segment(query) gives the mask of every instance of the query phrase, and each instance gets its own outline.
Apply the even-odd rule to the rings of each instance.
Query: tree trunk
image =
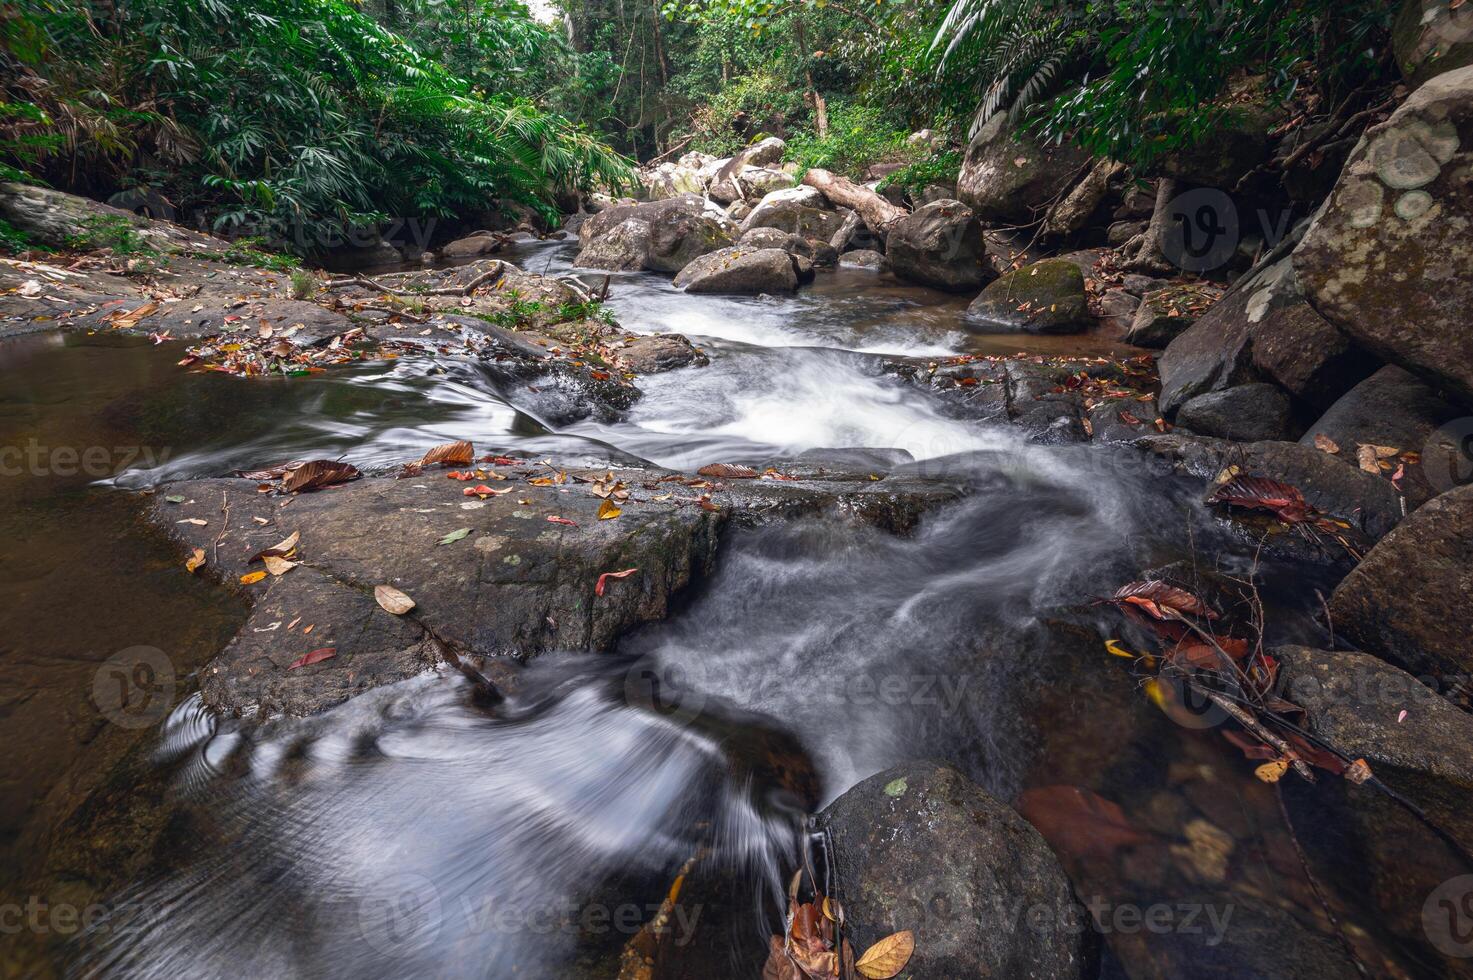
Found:
[[[1168,212],[1170,202],[1176,196],[1177,180],[1163,177],[1159,180],[1153,216],[1145,233],[1128,242],[1123,248],[1126,257],[1125,268],[1131,271],[1159,274],[1170,273],[1175,269],[1164,253],[1163,244],[1169,221]]]
[[[652,28],[655,54],[660,76],[662,87],[668,86],[668,69],[666,61],[660,24],[661,12],[660,14],[659,0],[651,0],[651,7],[653,15]]]
[[[857,184],[845,177],[833,174],[828,171],[816,168],[808,170],[802,182],[820,191],[831,203],[853,209],[864,221],[867,227],[880,239],[886,239],[890,227],[909,212],[892,204],[873,190]]]

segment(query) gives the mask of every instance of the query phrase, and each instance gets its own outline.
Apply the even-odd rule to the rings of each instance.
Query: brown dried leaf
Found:
[[[718,463],[702,467],[697,471],[698,475],[719,479],[757,479],[760,475],[757,470],[741,465]]]
[[[1323,433],[1317,433],[1314,437],[1313,441],[1316,448],[1328,454],[1337,454],[1341,451],[1339,445]]]
[[[1219,503],[1246,509],[1256,509],[1269,511],[1286,523],[1302,523],[1308,519],[1309,507],[1302,494],[1297,488],[1269,478],[1250,476],[1235,476],[1214,489],[1207,498],[1207,503]]]
[[[428,451],[420,461],[418,465],[427,466],[436,464],[460,466],[470,465],[474,460],[474,451],[473,444],[468,441],[459,441],[437,446]]]
[[[915,946],[913,933],[907,929],[883,938],[870,947],[855,964],[856,969],[861,975],[869,980],[887,980],[900,972],[912,956]]]
[[[1157,620],[1166,620],[1176,618],[1176,614],[1181,614],[1213,619],[1218,615],[1208,607],[1204,601],[1192,593],[1161,580],[1150,580],[1129,583],[1116,591],[1109,601],[1118,606],[1133,605]]]
[[[195,573],[199,568],[205,565],[206,561],[205,551],[201,548],[194,548],[191,555],[186,561],[185,568],[191,574]]]
[[[289,472],[283,480],[281,489],[286,492],[305,492],[355,480],[361,475],[357,468],[345,462],[324,460],[314,460],[305,463]]]
[[[377,585],[374,590],[374,596],[377,603],[386,611],[397,616],[402,616],[415,608],[416,602],[404,592],[394,587],[387,585]]]
[[[303,655],[289,665],[286,669],[290,670],[312,665],[336,657],[336,648],[328,647],[317,649]]]

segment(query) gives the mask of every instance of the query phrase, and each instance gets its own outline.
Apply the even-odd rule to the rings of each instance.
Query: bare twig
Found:
[[[1294,848],[1307,881],[1348,956],[1363,977],[1369,977],[1370,973],[1343,929],[1311,869],[1306,855],[1294,831],[1292,821],[1283,797],[1282,786],[1275,783],[1275,794],[1287,834]]]

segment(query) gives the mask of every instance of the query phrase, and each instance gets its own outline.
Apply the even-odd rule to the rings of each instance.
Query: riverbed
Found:
[[[1274,976],[1304,950],[1339,942],[1325,912],[1332,909],[1366,961],[1416,971],[1443,962],[1381,908],[1344,855],[1382,846],[1337,813],[1333,789],[1285,786],[1284,795],[1325,897],[1310,884],[1272,788],[1215,728],[1168,719],[1104,642],[1122,636],[1119,616],[1095,601],[1148,570],[1260,578],[1272,642],[1326,643],[1314,613],[1334,580],[1318,567],[1265,563],[1200,503],[1200,492],[1115,449],[1037,446],[1006,425],[977,423],[883,369],[884,358],[983,354],[1131,354],[1105,339],[974,335],[963,327],[964,300],[844,268],[791,298],[686,296],[653,274],[613,276],[607,303],[627,331],[686,334],[712,363],[640,379],[644,395],[623,420],[552,427],[531,404],[512,404],[473,361],[414,356],[359,364],[308,378],[245,380],[177,368],[179,346],[111,336],[40,334],[0,345],[0,443],[25,450],[0,479],[7,547],[0,569],[0,666],[5,676],[4,759],[4,878],[14,896],[108,912],[86,927],[29,929],[20,962],[45,972],[134,977],[615,976],[621,952],[687,868],[701,915],[681,925],[693,951],[671,975],[756,977],[781,920],[786,878],[813,848],[808,816],[868,775],[916,758],[945,760],[1034,819],[1043,807],[1076,892],[1101,922],[1108,976]],[[817,518],[734,532],[714,574],[691,591],[667,621],[631,633],[610,656],[549,654],[531,663],[505,701],[489,703],[459,675],[432,675],[374,692],[317,717],[255,727],[214,718],[200,707],[192,678],[246,618],[242,604],[182,570],[177,555],[140,521],[146,493],[161,483],[298,458],[346,458],[367,472],[385,471],[456,438],[479,449],[691,469],[714,462],[827,458],[946,477],[970,491],[905,537]],[[136,646],[160,650],[159,696],[142,718],[105,710],[109,658]],[[1430,867],[1457,867],[1420,825],[1390,815],[1379,831]],[[1060,786],[1098,795],[1147,846],[1121,854],[1117,818],[1058,806]],[[512,257],[528,271],[568,272],[572,247],[543,243]],[[1174,927],[1158,932],[1120,921],[1117,909],[1170,908]]]

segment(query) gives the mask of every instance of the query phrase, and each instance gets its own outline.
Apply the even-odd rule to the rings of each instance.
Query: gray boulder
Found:
[[[644,259],[644,269],[663,272],[677,272],[698,256],[731,245],[734,229],[723,213],[695,195],[684,195],[667,200],[608,207],[584,221],[579,229],[580,246],[586,251],[600,238],[631,218],[643,222],[649,227],[649,247]],[[636,249],[627,245],[611,250],[617,255],[626,255]],[[639,228],[634,226],[620,233],[633,240]],[[586,265],[580,252],[577,264]]]
[[[441,253],[444,257],[453,259],[470,258],[497,251],[502,247],[503,239],[488,231],[480,231],[448,243],[441,248]]]
[[[1138,346],[1155,349],[1164,348],[1193,324],[1199,316],[1198,310],[1216,299],[1217,294],[1196,284],[1169,285],[1147,293],[1143,297],[1129,330],[1124,337],[1125,342]]]
[[[925,205],[890,225],[886,254],[892,270],[898,277],[949,291],[972,291],[996,277],[986,258],[986,249],[980,224],[971,209],[955,200],[940,200]]]
[[[741,225],[744,232],[755,228],[768,227],[824,241],[830,241],[844,224],[844,215],[830,208],[822,194],[812,187],[800,186],[769,193],[756,205]]]
[[[646,268],[649,262],[652,243],[652,230],[648,221],[638,218],[628,218],[591,241],[577,256],[576,263],[580,267],[613,271],[636,271]]]
[[[996,114],[974,137],[967,149],[958,179],[957,196],[972,208],[982,222],[1020,223],[1035,220],[1084,170],[1091,157],[1071,144],[1043,148],[1028,134],[1008,125],[1006,112]]]
[[[776,137],[768,137],[746,148],[718,165],[710,179],[708,193],[712,199],[724,205],[745,197],[739,177],[746,167],[764,168],[780,163],[785,149],[784,141]]]
[[[1040,834],[1013,810],[991,798],[954,769],[932,763],[912,763],[871,776],[839,797],[819,817],[832,845],[836,883],[856,957],[877,940],[900,929],[913,931],[916,947],[903,975],[914,977],[1078,978],[1093,975],[1097,949],[1087,913],[1076,901],[1060,863]]]
[[[1369,652],[1402,664],[1419,673],[1446,676],[1473,673],[1473,624],[1469,620],[1473,590],[1473,485],[1451,490],[1425,504],[1387,535],[1334,591],[1329,604],[1336,633]]]
[[[799,285],[799,275],[793,257],[779,248],[749,248],[738,246],[712,252],[693,261],[676,276],[674,283],[676,287],[692,293],[793,293]]]
[[[856,249],[842,253],[839,259],[840,266],[845,267],[870,269],[878,271],[886,268],[887,263],[884,255],[871,249]]]
[[[1291,428],[1289,397],[1273,384],[1251,383],[1221,391],[1199,395],[1182,406],[1177,415],[1177,425],[1193,432],[1222,439],[1251,442],[1280,440],[1289,436]]]
[[[704,194],[705,184],[698,169],[675,163],[665,162],[656,167],[640,171],[638,177],[645,199],[655,201],[673,198],[686,194]]]
[[[812,240],[774,228],[765,227],[751,229],[742,235],[738,244],[748,249],[779,248],[792,255],[804,257],[818,267],[832,267],[838,263],[837,251],[827,243]]]
[[[760,200],[767,194],[777,190],[787,189],[796,186],[797,182],[793,176],[780,170],[762,167],[746,166],[736,176],[736,181],[742,192],[742,199],[747,201]]]
[[[1324,317],[1370,351],[1448,389],[1463,403],[1473,405],[1473,332],[1466,327],[1473,318],[1473,237],[1473,196],[1467,193],[1468,174],[1473,162],[1473,66],[1441,74],[1422,86],[1384,123],[1368,130],[1344,169],[1339,183],[1294,254],[1294,264],[1307,296]]]
[[[996,332],[1021,332],[1047,334],[1078,333],[1092,326],[1082,272],[1076,264],[1063,259],[1047,259],[1005,274],[989,285],[968,307],[966,317],[979,329]]]

